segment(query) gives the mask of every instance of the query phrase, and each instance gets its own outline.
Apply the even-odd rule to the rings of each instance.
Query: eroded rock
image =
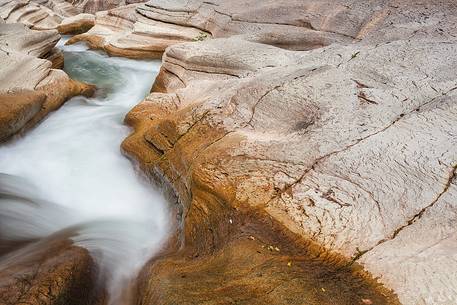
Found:
[[[78,14],[78,15],[66,18],[61,22],[57,28],[60,34],[80,34],[86,32],[95,25],[95,16],[91,14]]]
[[[41,304],[73,304],[78,305],[97,304],[101,301],[100,294],[97,290],[97,268],[95,264],[87,250],[72,245],[70,241],[63,239],[50,239],[26,246],[0,259],[0,302],[5,305],[24,304],[36,305]]]
[[[235,239],[244,223],[242,215],[263,211],[271,223],[280,223],[292,232],[363,266],[389,288],[397,292],[401,304],[452,304],[456,302],[453,258],[454,244],[452,202],[455,198],[456,138],[456,83],[454,70],[456,66],[455,11],[451,2],[428,3],[416,2],[406,4],[399,1],[385,6],[380,2],[356,5],[347,2],[348,10],[333,11],[339,5],[306,7],[314,14],[308,21],[315,29],[328,31],[339,27],[338,34],[351,39],[351,44],[335,44],[302,52],[266,45],[270,41],[255,39],[258,33],[196,43],[179,44],[168,48],[152,94],[129,114],[126,121],[135,128],[135,133],[122,144],[125,151],[138,160],[150,175],[163,175],[173,187],[183,206],[183,251],[152,264],[144,271],[149,275],[164,276],[169,283],[200,293],[191,280],[178,279],[164,271],[172,265],[179,270],[189,265],[199,274],[216,274],[218,257],[230,252],[227,240]],[[200,8],[183,5],[184,9],[149,2],[154,18],[159,20],[160,11],[166,10],[177,24],[195,24]],[[179,298],[158,283],[150,281],[142,300],[155,301],[162,292],[172,299]],[[235,299],[230,289],[236,286],[228,274],[219,293],[221,305]],[[342,17],[367,8],[371,12],[363,18],[347,20]],[[261,231],[276,235],[270,225],[249,234],[258,240]],[[314,15],[326,20],[325,27],[313,20]],[[243,15],[239,12],[235,19],[239,22]],[[273,296],[268,302],[280,302]],[[251,266],[254,273],[260,266]]]
[[[60,37],[56,30],[42,31],[34,31],[21,24],[0,24],[0,31],[0,78],[1,122],[2,127],[0,139],[5,140],[19,131],[32,127],[50,112],[55,110],[71,97],[78,95],[92,95],[95,87],[70,79],[64,71],[53,69],[63,64],[63,55],[54,48]]]
[[[156,21],[137,13],[137,4],[127,5],[109,11],[97,13],[94,27],[86,33],[72,37],[68,42],[69,44],[81,41],[86,41],[93,49],[101,49],[114,56],[120,56],[134,58],[160,58],[163,52],[168,46],[184,41],[192,41],[207,34],[198,29],[185,27],[173,24],[166,24],[162,22]]]
[[[0,3],[0,17],[8,23],[21,23],[38,30],[55,29],[62,19],[62,15],[45,6],[30,0],[6,0],[1,2]]]

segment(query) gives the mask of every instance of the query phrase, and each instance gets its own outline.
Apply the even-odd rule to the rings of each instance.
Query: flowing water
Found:
[[[88,50],[83,46],[62,46],[65,54],[65,71],[73,78],[97,85],[98,89],[95,98],[74,97],[60,109],[23,137],[0,147],[0,243],[19,242],[41,239],[55,233],[72,228],[71,238],[75,243],[88,249],[98,263],[107,284],[110,304],[118,303],[124,287],[135,277],[141,267],[160,247],[168,232],[168,215],[166,202],[161,193],[135,171],[132,163],[120,153],[120,144],[130,131],[123,123],[124,115],[147,94],[161,64],[157,61],[136,61],[110,57]]]

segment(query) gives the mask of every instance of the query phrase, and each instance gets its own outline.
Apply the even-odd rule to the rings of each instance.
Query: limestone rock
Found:
[[[51,10],[58,15],[63,18],[72,16],[76,15],[81,12],[79,8],[76,7],[71,3],[75,1],[57,0],[33,0],[31,1],[35,3],[45,7]]]
[[[198,29],[185,27],[173,24],[167,24],[150,19],[136,12],[138,5],[134,4],[121,7],[109,11],[97,13],[94,27],[86,33],[75,36],[67,42],[70,44],[80,41],[86,41],[93,49],[101,49],[105,51],[110,55],[134,58],[160,58],[163,52],[168,46],[184,41],[192,41],[207,34]]]
[[[72,80],[63,71],[52,68],[63,64],[62,53],[54,48],[60,37],[56,30],[42,31],[33,31],[20,24],[0,24],[0,31],[0,75],[1,116],[0,123],[2,127],[0,136],[1,140],[5,140],[19,131],[32,127],[50,112],[55,110],[71,97],[82,94],[88,96],[92,94],[94,90],[93,86],[88,85]]]
[[[166,272],[166,266],[172,266],[188,277],[186,266],[206,278],[206,270],[219,270],[217,264],[232,265],[235,260],[220,263],[219,257],[230,254],[228,239],[236,248],[247,222],[243,215],[261,214],[270,224],[249,232],[256,240],[263,239],[260,232],[278,233],[270,227],[278,223],[300,238],[304,238],[363,266],[389,288],[396,292],[401,303],[406,305],[453,304],[457,302],[454,256],[456,240],[453,225],[456,221],[453,204],[456,200],[457,132],[457,85],[454,71],[457,64],[456,15],[455,4],[450,1],[430,2],[391,2],[387,5],[380,1],[358,4],[342,0],[338,5],[322,2],[306,7],[307,21],[317,31],[331,31],[350,39],[351,44],[342,41],[301,51],[263,36],[263,23],[268,23],[267,6],[278,22],[292,24],[295,10],[281,10],[268,0],[257,14],[239,10],[223,28],[225,32],[247,19],[260,23],[258,31],[249,29],[243,35],[171,46],[165,52],[161,71],[153,88],[154,92],[131,112],[125,120],[135,128],[135,133],[123,143],[123,149],[142,164],[144,170],[152,176],[164,176],[183,204],[183,251],[150,264],[143,272],[156,280],[163,276],[168,284],[200,293],[191,280],[179,279]],[[210,24],[201,15],[202,8],[187,1],[174,6],[165,1],[147,3],[151,18],[187,25]],[[162,292],[174,300],[179,297],[159,284],[149,282],[141,300],[155,301]],[[227,297],[220,305],[233,300],[234,280],[228,275],[219,296]],[[276,25],[267,25],[268,30],[283,32]],[[255,274],[265,264],[249,267]],[[273,294],[266,302],[280,304]],[[250,283],[235,281],[246,290]],[[214,9],[222,10],[233,5],[228,3]],[[246,251],[246,256],[254,257],[255,253]],[[331,266],[334,262],[324,257]]]
[[[64,19],[69,18],[65,23],[65,26],[69,27],[68,23],[79,22],[81,27],[75,30],[83,31],[88,29],[91,22],[86,15],[80,16],[78,21],[70,19],[75,16],[82,13],[93,13],[114,8],[144,1],[140,0],[112,0],[108,1],[92,0],[4,0],[0,2],[0,19],[8,23],[22,23],[33,29],[41,30],[56,29]],[[77,27],[77,24],[72,25]]]
[[[57,28],[60,34],[80,34],[86,32],[95,25],[95,16],[91,14],[83,13],[85,14],[79,14],[65,19],[61,22]]]
[[[6,139],[11,135],[16,133],[39,112],[46,98],[45,93],[29,90],[23,90],[25,91],[11,92],[7,94],[0,94],[0,142]]]
[[[62,16],[51,9],[30,0],[5,0],[0,2],[0,18],[4,19],[8,23],[21,23],[38,30],[55,29],[62,19]]]
[[[145,2],[147,0],[70,0],[72,1],[66,0],[72,3],[72,5],[82,12],[87,13],[91,13],[93,14],[99,11],[103,11],[135,3]]]
[[[3,256],[0,261],[0,303],[5,305],[24,304],[36,305],[41,304],[73,304],[77,305],[94,304],[99,297],[97,290],[97,268],[87,250],[74,246],[68,240],[50,239],[25,246],[24,248]]]

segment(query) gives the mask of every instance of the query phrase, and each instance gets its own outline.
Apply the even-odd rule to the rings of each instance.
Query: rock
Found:
[[[85,14],[78,14],[78,15],[66,18],[61,22],[57,28],[60,34],[80,34],[86,32],[95,25],[95,16],[91,14],[83,13]]]
[[[97,268],[87,250],[72,245],[70,241],[58,239],[56,240],[48,239],[24,247],[1,258],[0,263],[0,302],[5,305],[22,304],[82,304],[96,304],[102,295],[97,289]]]
[[[103,11],[135,3],[145,2],[147,0],[72,0],[71,2],[73,6],[74,6],[82,12],[89,13],[93,14],[99,11]]]
[[[0,47],[3,51],[3,53],[12,53],[18,51],[33,57],[46,58],[53,50],[55,45],[60,39],[60,35],[54,30],[33,31],[24,25],[17,23],[15,24],[4,24],[0,26]]]
[[[303,10],[280,9],[283,2],[265,2],[255,15],[247,9],[236,11],[223,27],[221,17],[212,23],[202,17],[203,8],[191,1],[174,6],[164,1],[147,3],[149,18],[184,25],[204,25],[214,38],[233,29],[235,36],[174,45],[166,50],[161,71],[155,82],[152,94],[130,112],[125,121],[136,130],[123,144],[124,152],[137,160],[151,177],[164,177],[177,195],[183,208],[182,250],[168,253],[150,264],[143,270],[140,301],[191,303],[194,297],[201,301],[217,287],[218,304],[227,304],[234,300],[251,305],[249,297],[259,292],[265,297],[258,303],[303,304],[294,298],[295,291],[313,291],[321,288],[304,284],[288,289],[289,299],[278,300],[282,293],[256,280],[235,276],[248,269],[252,275],[271,268],[241,241],[249,236],[265,242],[265,234],[273,239],[263,243],[282,249],[289,244],[289,254],[278,253],[285,269],[293,253],[300,253],[300,245],[317,244],[317,253],[332,252],[318,261],[319,268],[336,266],[334,254],[362,266],[397,294],[402,305],[451,304],[457,302],[453,256],[457,241],[453,233],[457,156],[457,121],[455,68],[457,64],[456,11],[452,2],[397,1],[386,6],[377,1],[361,4],[345,1],[346,7],[323,2],[301,6]],[[341,40],[330,44],[287,44],[287,40],[268,39],[263,30],[284,33],[279,27],[294,23],[295,10],[307,18],[301,22],[316,31],[335,32],[352,43]],[[290,279],[299,277],[302,284],[316,275],[305,263]],[[375,300],[376,293],[369,280],[364,285],[371,288],[372,296],[360,298],[377,304],[396,301],[392,299]],[[262,24],[241,34],[236,26],[246,20]],[[351,277],[341,281],[348,285],[365,281],[351,273]],[[267,270],[267,283],[286,282]],[[317,300],[307,294],[311,304],[326,304],[327,300]],[[218,3],[218,11],[229,10],[232,4]],[[279,21],[270,26],[267,11]],[[332,284],[339,291],[346,291],[339,281]],[[231,250],[251,259],[247,264]],[[169,272],[170,268],[183,273],[183,278]],[[234,291],[247,291],[238,300]],[[334,298],[348,304],[343,294]],[[290,232],[292,241],[279,236]],[[303,263],[310,253],[299,257]],[[249,230],[245,226],[260,222]],[[206,16],[221,16],[211,11]],[[204,281],[197,283],[191,274]],[[273,266],[276,258],[267,258]],[[178,294],[172,291],[191,291]]]
[[[88,96],[94,93],[94,87],[70,79],[63,71],[54,69],[54,65],[60,66],[59,61],[63,64],[62,54],[54,48],[60,37],[56,30],[42,31],[33,31],[20,24],[1,24],[0,29],[0,64],[2,68],[0,72],[0,98],[2,102],[1,108],[0,123],[3,127],[0,136],[1,140],[5,140],[17,132],[27,129],[35,125],[50,112],[55,110],[71,97],[82,94]],[[54,60],[52,62],[43,58]]]
[[[80,13],[80,9],[76,7],[71,3],[75,1],[57,0],[32,0],[30,1],[45,7],[51,10],[62,18],[68,17],[76,15]]]
[[[2,18],[8,23],[22,23],[33,29],[40,30],[55,29],[62,19],[62,16],[47,7],[44,6],[29,0],[5,0],[0,3],[0,18]]]
[[[89,29],[92,22],[89,16],[94,13],[101,11],[115,8],[119,6],[123,6],[134,3],[145,2],[141,0],[112,0],[108,1],[92,0],[23,0],[5,0],[0,2],[0,19],[8,23],[22,23],[33,29],[39,30],[56,29],[64,19],[68,19],[64,23],[62,29],[69,28],[65,33],[75,33],[82,32]],[[77,17],[76,16],[83,13],[90,13]]]
[[[260,42],[292,50],[307,50],[327,46],[333,43],[349,43],[359,41],[372,30],[381,24],[389,12],[388,8],[381,9],[382,1],[372,1],[365,4],[356,4],[351,1],[341,1],[337,4],[332,1],[321,1],[317,4],[315,0],[303,1],[299,0],[263,1],[230,1],[218,0],[209,2],[200,0],[182,1],[172,1],[153,0],[143,4],[117,8],[97,16],[95,27],[87,33],[76,37],[68,42],[87,41],[93,48],[102,49],[112,55],[132,57],[157,57],[169,46],[180,42],[204,40],[212,37],[216,38],[237,35],[243,35],[248,40]],[[142,50],[138,52],[132,54],[132,50]]]
[[[160,58],[166,47],[184,41],[192,41],[201,36],[203,32],[195,28],[188,28],[177,25],[158,22],[136,13],[136,9],[138,5],[129,5],[105,12],[100,12],[96,14],[95,26],[86,33],[72,37],[67,43],[70,44],[81,41],[87,42],[91,48],[103,50],[109,54],[115,56],[120,56],[134,58]]]
[[[28,90],[13,92],[6,94],[0,94],[0,141],[6,140],[10,136],[16,133],[41,110],[41,108],[46,98],[45,94],[41,92]]]

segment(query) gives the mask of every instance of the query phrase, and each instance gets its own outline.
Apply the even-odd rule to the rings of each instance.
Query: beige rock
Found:
[[[81,12],[79,8],[76,7],[71,3],[75,1],[57,0],[33,0],[31,1],[35,3],[48,8],[58,15],[62,17],[63,18],[73,16],[78,14]]]
[[[133,3],[145,2],[141,0],[115,0],[109,1],[89,0],[4,0],[0,2],[0,18],[8,23],[21,23],[26,25],[31,28],[39,30],[56,29],[63,20],[69,18],[64,24],[65,27],[72,26],[77,28],[72,29],[70,28],[64,33],[73,33],[82,32],[88,30],[93,23],[90,14],[85,14],[75,19],[70,18],[82,13],[94,13],[99,11],[106,10]]]
[[[80,34],[86,32],[95,25],[95,16],[91,14],[83,13],[85,14],[78,14],[78,15],[66,18],[61,22],[57,28],[60,34]]]
[[[55,29],[62,19],[62,16],[49,8],[29,0],[5,0],[0,2],[0,18],[4,19],[8,23],[21,23],[38,30]]]
[[[248,10],[233,11],[224,28],[219,18],[217,29],[236,29],[234,25],[248,19],[262,24],[258,31],[249,29],[243,34],[235,37],[175,45],[168,48],[152,94],[129,114],[126,121],[137,130],[123,145],[124,151],[137,159],[151,176],[164,176],[178,195],[184,207],[183,240],[186,247],[210,260],[225,251],[224,236],[236,239],[220,222],[230,214],[234,224],[243,223],[227,211],[263,211],[271,221],[280,223],[296,234],[362,265],[388,287],[394,289],[402,304],[453,304],[457,302],[454,256],[457,241],[453,227],[456,220],[452,203],[456,201],[457,121],[455,68],[457,64],[456,17],[455,5],[450,1],[432,2],[392,2],[387,5],[374,1],[358,4],[344,2],[348,8],[322,3],[306,6],[307,22],[318,31],[331,31],[350,39],[352,43],[341,42],[304,52],[293,51],[286,44],[279,48],[257,42],[277,44],[262,32],[263,22],[268,23],[268,12],[282,23],[293,23],[294,11],[273,9],[279,2],[266,2],[255,15]],[[174,6],[165,1],[151,2],[147,4],[151,18],[185,25],[210,24],[202,16],[202,8],[190,1]],[[176,257],[171,257],[146,267],[146,274],[163,276],[183,289],[191,288],[192,284],[163,274],[163,265],[183,266],[197,262],[176,263]],[[165,290],[160,285],[149,282],[149,288],[142,297],[145,301]],[[267,31],[283,33],[276,24],[266,26]],[[228,9],[233,3],[215,9]]]
[[[75,36],[67,42],[70,44],[80,41],[84,41],[88,42],[89,46],[96,49],[102,49],[111,55],[135,58],[160,58],[163,52],[168,46],[184,41],[191,41],[205,35],[202,31],[195,28],[190,28],[172,24],[166,24],[162,22],[157,22],[135,12],[138,5],[129,5],[105,12],[100,12],[96,14],[95,26],[86,33]]]
[[[74,6],[82,12],[89,13],[93,14],[99,11],[103,11],[108,10],[122,6],[135,3],[145,2],[147,0],[71,0],[72,5]]]
[[[16,133],[34,126],[51,111],[55,110],[71,97],[82,94],[87,96],[92,94],[94,90],[93,86],[87,85],[70,79],[63,71],[52,68],[63,65],[62,53],[54,48],[60,37],[56,30],[42,31],[34,31],[21,24],[1,24],[0,29],[0,74],[0,97],[1,101],[0,110],[1,140],[5,140]]]

